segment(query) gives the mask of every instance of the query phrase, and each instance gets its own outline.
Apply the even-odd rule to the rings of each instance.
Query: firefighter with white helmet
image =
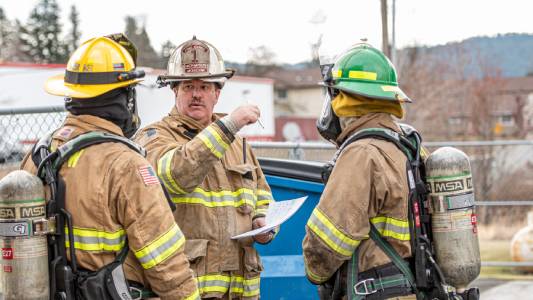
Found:
[[[202,298],[229,299],[259,299],[260,272],[263,268],[258,254],[253,246],[254,242],[265,244],[273,239],[275,231],[240,240],[232,240],[230,237],[265,225],[265,213],[273,197],[258,162],[251,149],[237,133],[244,126],[255,123],[261,114],[257,105],[245,104],[238,107],[228,115],[214,114],[213,110],[225,82],[234,75],[234,71],[225,68],[223,60],[218,50],[207,42],[193,37],[176,48],[169,59],[167,73],[159,77],[158,82],[162,85],[169,85],[175,95],[175,104],[170,113],[160,121],[143,128],[134,139],[148,151],[147,157],[168,189],[172,200],[177,206],[174,217],[187,238],[185,250],[197,279]]]
[[[136,131],[140,123],[137,113],[135,86],[144,76],[144,72],[135,68],[136,51],[134,45],[122,34],[94,38],[85,42],[71,55],[64,74],[53,77],[46,82],[45,88],[48,93],[65,97],[65,103],[68,114],[63,124],[48,137],[40,141],[22,163],[22,169],[41,176],[49,188],[47,215],[57,219],[58,233],[49,237],[51,253],[50,267],[53,299],[125,299],[158,296],[162,299],[199,299],[197,285],[184,254],[185,238],[174,220],[163,190],[151,166],[143,156],[143,150],[127,139]],[[145,278],[144,287],[150,287],[152,292],[135,283]],[[124,260],[129,267],[121,268]]]

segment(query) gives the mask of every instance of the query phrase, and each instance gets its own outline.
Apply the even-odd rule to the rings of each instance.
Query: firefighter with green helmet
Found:
[[[322,299],[356,298],[349,294],[357,293],[365,299],[384,299],[412,294],[413,290],[408,281],[380,248],[369,237],[372,224],[405,260],[411,256],[410,234],[408,220],[408,180],[406,170],[407,158],[401,150],[386,140],[375,138],[360,139],[342,147],[353,135],[366,129],[379,129],[392,135],[400,135],[402,130],[396,121],[404,116],[402,102],[412,102],[399,87],[394,67],[382,52],[365,43],[360,43],[338,57],[333,66],[323,66],[324,86],[327,91],[323,113],[317,123],[318,130],[324,137],[338,146],[339,150],[335,156],[331,174],[325,174],[328,180],[319,203],[308,220],[303,246],[306,275],[311,282],[320,286],[319,291]],[[348,279],[348,273],[355,270],[357,275],[356,289],[347,289],[345,283]],[[378,290],[368,286],[372,277],[377,280],[371,284],[381,285]],[[351,261],[355,268],[346,268]]]
[[[321,299],[410,299],[475,300],[480,298],[478,288],[466,288],[479,274],[480,267],[479,250],[475,224],[474,201],[472,188],[456,191],[436,192],[425,183],[443,181],[441,174],[467,182],[471,173],[468,157],[460,151],[437,150],[429,158],[421,143],[421,136],[413,127],[397,122],[405,116],[402,104],[412,102],[399,87],[395,68],[384,54],[367,43],[359,43],[340,55],[333,64],[321,66],[326,96],[323,111],[317,123],[318,130],[323,137],[337,145],[338,149],[332,161],[324,169],[323,178],[326,185],[320,200],[307,222],[303,248],[305,271],[309,280],[318,286]],[[458,169],[463,176],[456,177]],[[464,249],[459,249],[454,245],[462,245]]]

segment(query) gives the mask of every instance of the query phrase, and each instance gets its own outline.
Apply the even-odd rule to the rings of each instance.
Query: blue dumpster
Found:
[[[306,280],[302,252],[302,241],[305,234],[305,225],[312,211],[318,202],[324,187],[321,181],[321,171],[324,163],[312,162],[283,160],[263,158],[259,160],[268,182],[277,201],[287,200],[305,196],[309,197],[296,214],[281,226],[281,230],[274,241],[266,246],[258,245],[257,248],[260,254],[264,266],[264,270],[261,276],[261,299],[318,299],[317,288]]]

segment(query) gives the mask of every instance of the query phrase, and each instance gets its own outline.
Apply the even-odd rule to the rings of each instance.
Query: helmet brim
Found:
[[[123,87],[143,81],[140,79],[135,79],[127,81],[117,83],[107,84],[89,85],[85,85],[65,83],[64,78],[64,74],[60,74],[55,76],[50,77],[45,83],[44,89],[47,93],[58,96],[77,98],[92,98],[103,94],[117,88]]]
[[[413,102],[398,86],[390,85],[385,84],[377,82],[349,81],[343,81],[330,85],[322,84],[348,93],[357,94],[368,98],[375,99],[392,101],[407,102]]]
[[[160,75],[159,78],[167,82],[171,82],[184,81],[198,79],[206,81],[210,81],[214,82],[218,79],[229,79],[234,75],[235,71],[233,70],[229,70],[225,72],[217,74],[205,74],[189,75],[185,76],[167,75]]]

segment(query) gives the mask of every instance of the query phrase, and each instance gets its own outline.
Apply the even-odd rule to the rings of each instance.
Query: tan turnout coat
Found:
[[[217,115],[213,115],[213,123],[206,127],[191,118],[180,114],[173,108],[170,114],[161,120],[142,129],[136,136],[135,140],[149,151],[147,157],[168,189],[173,201],[177,206],[174,216],[187,239],[185,250],[198,281],[201,297],[223,297],[257,299],[259,294],[259,277],[262,267],[259,256],[253,246],[253,239],[231,240],[232,236],[251,230],[253,217],[264,216],[269,204],[273,200],[270,189],[251,149],[247,144],[243,149],[243,139],[230,133],[218,119]]]
[[[87,147],[72,155],[59,171],[66,184],[66,208],[72,216],[77,261],[80,267],[89,270],[96,270],[112,262],[127,240],[130,249],[128,264],[138,266],[134,268],[125,267],[126,277],[132,281],[144,277],[148,285],[163,299],[199,299],[197,285],[184,254],[185,239],[182,232],[175,222],[160,184],[151,177],[149,171],[155,175],[146,159],[122,143],[108,142]],[[51,147],[53,149],[83,133],[98,131],[122,135],[121,129],[109,121],[94,116],[84,115],[77,116],[68,115],[62,127],[55,131]],[[35,174],[36,168],[31,158],[27,155],[22,164],[23,169]]]

